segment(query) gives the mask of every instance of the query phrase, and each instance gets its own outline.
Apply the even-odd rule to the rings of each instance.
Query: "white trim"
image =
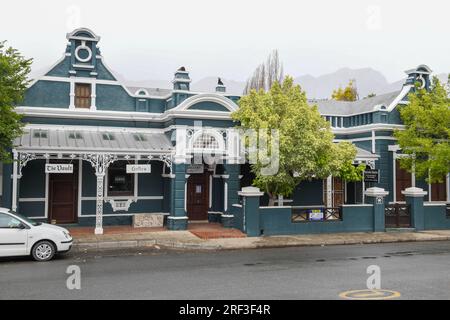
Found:
[[[136,197],[130,196],[110,196],[104,198],[105,202],[108,200],[123,200],[127,199],[144,200],[163,200],[164,198],[164,196],[140,196]],[[96,197],[81,197],[81,200],[84,201],[95,201],[96,199]]]
[[[373,204],[343,204],[342,207],[373,207]]]
[[[190,110],[187,112],[177,112],[174,108],[162,113],[134,112],[97,110],[93,111],[80,108],[73,109],[65,108],[29,107],[31,106],[20,106],[15,108],[16,113],[32,116],[52,118],[69,118],[105,120],[143,121],[164,122],[173,118],[203,119],[226,120],[231,120],[230,112],[201,110]]]
[[[168,216],[167,219],[176,220],[187,220],[190,219],[186,216],[181,217],[175,216]]]
[[[209,175],[209,208],[212,208],[212,192],[213,188],[212,183],[213,185],[213,180],[212,175]]]
[[[45,218],[47,218],[48,220],[49,214],[49,177],[49,173],[45,173],[45,205],[44,212]],[[46,164],[50,163],[49,162],[49,159],[46,159]]]
[[[224,180],[224,211],[225,213],[228,209],[228,184],[226,180]]]
[[[77,215],[79,216],[81,215],[82,197],[82,184],[83,162],[80,158],[79,161],[78,167],[79,165],[78,172],[78,198]]]
[[[376,152],[376,137],[375,132],[373,129],[371,132],[372,141],[371,146],[371,151],[374,155]]]
[[[397,124],[375,123],[371,123],[373,124],[369,124],[360,126],[341,128],[333,128],[333,133],[338,134],[364,133],[369,132],[372,130],[377,131],[383,131],[390,130],[403,129],[404,125]]]
[[[398,105],[400,101],[404,99],[404,97],[408,95],[411,90],[411,88],[414,86],[410,85],[405,85],[402,89],[400,93],[392,102],[387,109],[388,112],[390,112]]]
[[[193,105],[202,102],[208,101],[209,102],[213,102],[217,103],[221,105],[231,112],[237,111],[238,107],[232,100],[227,98],[222,95],[217,94],[213,93],[202,93],[194,96],[190,97],[177,106],[171,110],[182,111],[187,111],[192,112],[188,109]]]
[[[69,40],[71,39],[82,40],[97,42],[100,41],[101,37],[96,35],[93,31],[88,28],[82,27],[81,28],[77,28],[71,32],[67,33],[66,35],[66,39]],[[92,38],[86,37],[75,36],[76,32],[77,34],[79,32],[84,32],[89,34],[93,37]]]
[[[187,213],[187,181],[186,179],[184,186],[184,212]]]
[[[105,214],[104,213],[103,218],[107,217],[126,216],[133,216],[139,214],[143,214],[141,213],[113,213],[109,214]],[[83,214],[78,218],[92,217],[96,217],[96,215],[94,214]],[[168,216],[170,215],[169,213],[159,212],[152,212],[147,214],[156,214]]]
[[[45,196],[44,198],[19,198],[19,202],[45,202],[46,200]]]
[[[446,188],[447,202],[450,202],[450,174],[447,174],[446,181]]]
[[[425,207],[426,206],[447,206],[447,203],[444,201],[445,202],[439,201],[440,202],[436,201],[434,201],[432,202],[428,201],[423,203]]]

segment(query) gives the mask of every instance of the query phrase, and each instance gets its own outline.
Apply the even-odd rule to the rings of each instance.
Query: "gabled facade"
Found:
[[[16,108],[26,124],[24,135],[16,141],[12,152],[15,162],[3,165],[2,204],[32,218],[50,222],[96,226],[96,232],[101,234],[103,225],[131,224],[134,215],[141,213],[156,213],[165,215],[165,224],[172,230],[185,229],[189,220],[219,221],[226,226],[231,226],[233,222],[231,207],[239,202],[237,190],[252,183],[248,165],[240,163],[239,142],[230,114],[237,109],[239,97],[227,94],[225,85],[219,78],[215,93],[191,92],[190,87],[191,80],[187,68],[181,67],[175,71],[171,90],[154,88],[130,87],[120,81],[106,64],[99,48],[100,37],[89,29],[79,28],[68,34],[66,49],[62,58],[46,72],[35,79],[27,90],[23,104]],[[335,206],[345,203],[364,203],[363,190],[371,186],[380,186],[391,192],[387,201],[401,201],[397,191],[410,185],[422,184],[399,169],[395,160],[402,155],[393,136],[393,131],[402,127],[397,106],[407,103],[407,96],[416,81],[421,81],[427,88],[431,71],[426,65],[408,71],[408,80],[400,91],[350,103],[331,101],[312,101],[331,124],[337,140],[351,141],[359,148],[355,163],[363,162],[380,171],[380,183],[346,183],[333,178],[302,183],[290,199],[284,199],[285,203],[298,206],[307,205]],[[447,201],[449,193],[447,180],[442,194],[442,186],[426,186],[431,192],[430,200]],[[211,159],[201,158],[205,151],[215,156]],[[200,162],[192,163],[200,154]],[[67,166],[50,166],[62,163]]]

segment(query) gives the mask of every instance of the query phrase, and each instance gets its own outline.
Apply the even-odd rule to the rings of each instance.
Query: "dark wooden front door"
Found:
[[[77,221],[77,208],[78,186],[78,166],[74,163],[73,174],[55,174],[53,173],[49,174],[49,218],[50,222],[54,221],[57,223],[73,223]]]
[[[412,186],[412,182],[411,173],[404,169],[400,167],[400,163],[397,159],[396,162],[396,201],[406,201],[404,195],[400,192]]]
[[[195,174],[191,175],[188,179],[187,186],[187,212],[189,220],[207,220],[208,216],[209,196],[209,176],[208,172],[203,174]]]

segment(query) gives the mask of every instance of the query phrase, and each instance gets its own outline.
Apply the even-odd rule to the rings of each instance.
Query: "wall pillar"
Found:
[[[384,198],[390,193],[382,188],[373,187],[369,188],[365,191],[365,195],[369,198],[370,203],[373,204],[373,232],[385,232],[385,203]]]
[[[188,219],[185,208],[186,186],[186,163],[173,163],[173,178],[171,184],[171,198],[170,215],[167,219],[167,226],[169,230],[186,230],[187,228]]]
[[[242,204],[243,216],[243,228],[245,233],[249,236],[261,236],[259,209],[260,198],[263,194],[258,187],[245,187],[237,194],[243,198]]]
[[[238,190],[239,192],[240,181],[239,177],[240,173],[240,168],[239,164],[229,164],[224,165],[225,170],[224,181],[224,212],[221,216],[221,222],[223,226],[229,228],[233,227],[234,216],[231,212],[232,205],[239,203]]]
[[[12,191],[11,210],[14,212],[18,211],[17,210],[18,196],[18,181],[19,177],[18,172],[18,164],[19,166],[18,159],[18,153],[15,151],[13,151],[13,162],[12,187]]]
[[[427,194],[427,192],[420,188],[416,187],[411,187],[406,189],[401,193],[405,196],[406,204],[410,207],[411,221],[411,225],[418,231],[424,230],[425,226],[424,217],[424,198]]]

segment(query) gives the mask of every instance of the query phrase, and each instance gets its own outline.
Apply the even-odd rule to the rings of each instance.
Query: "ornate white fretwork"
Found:
[[[96,223],[95,234],[103,234],[103,212],[104,190],[104,178],[106,171],[110,164],[117,160],[117,156],[112,155],[108,154],[87,154],[83,156],[83,159],[90,162],[95,169],[95,173],[97,177],[96,198]]]
[[[36,155],[31,153],[19,153],[18,158],[18,162],[19,166],[18,167],[18,177],[19,179],[22,175],[22,169],[26,166],[29,161],[36,159]]]

